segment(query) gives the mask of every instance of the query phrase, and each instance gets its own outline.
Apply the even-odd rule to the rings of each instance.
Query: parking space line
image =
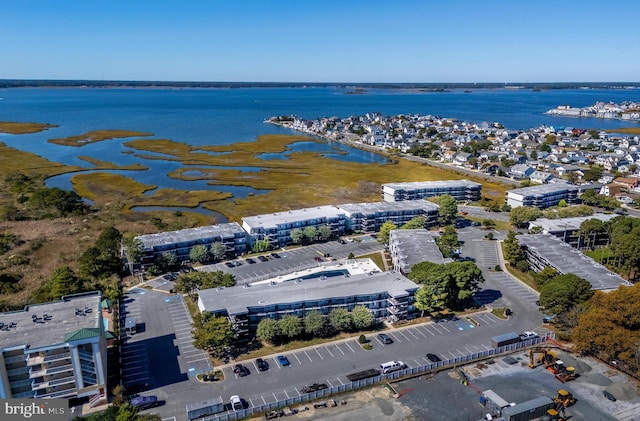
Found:
[[[279,369],[280,370],[282,369],[281,365],[278,362],[275,357],[273,359],[275,364]]]
[[[448,330],[446,326],[442,325],[439,326],[441,327],[449,333],[451,333],[451,331],[449,329]]]
[[[399,339],[398,339],[397,335],[396,335],[392,332],[387,333],[395,340],[393,341],[399,342],[397,343],[401,343],[404,341],[402,341]]]
[[[296,359],[301,366],[302,364],[300,360],[295,353],[293,354],[292,354]]]
[[[311,363],[313,361],[306,351],[307,350],[303,351],[308,358]]]
[[[426,338],[426,335],[423,333],[422,333],[420,329],[413,329],[411,330],[415,330],[425,338]]]
[[[397,331],[398,334],[402,336],[405,340],[410,341],[410,339],[401,332],[403,331]]]
[[[475,353],[466,346],[464,348],[471,354]]]
[[[409,333],[417,339],[419,339],[412,331],[412,329],[408,329],[405,331]]]
[[[414,359],[413,360],[416,364],[418,366],[424,365],[422,364],[418,361]]]
[[[251,407],[255,407],[255,406],[250,398],[249,397],[249,402],[251,406]]]
[[[351,347],[348,342],[344,342],[345,346],[346,345],[354,354],[355,352]]]
[[[318,355],[322,360],[324,359],[320,353],[319,352],[317,348],[314,348],[314,349]]]
[[[338,345],[335,345],[335,347],[343,354],[341,355],[345,355],[345,354]]]
[[[288,400],[290,397],[287,392],[286,389],[283,389],[284,392]]]
[[[332,389],[334,387],[332,383],[328,380],[327,381],[327,382]]]
[[[278,399],[276,395],[274,394],[276,393],[272,393],[276,402],[278,401]]]
[[[333,359],[334,357],[334,356],[331,352],[327,347],[328,346],[324,346],[324,349],[330,354]]]
[[[337,379],[341,384],[342,385],[344,385],[344,381],[343,383],[342,381],[338,376]]]
[[[265,400],[263,395],[261,395],[261,397],[263,401],[263,402],[266,406],[267,403],[266,400]]]
[[[421,327],[428,333],[433,336],[435,336],[435,335],[430,329],[429,330],[427,326],[419,326]]]
[[[298,390],[297,387],[294,387],[294,389],[295,389],[297,394],[299,395],[297,396],[301,396],[301,394]]]

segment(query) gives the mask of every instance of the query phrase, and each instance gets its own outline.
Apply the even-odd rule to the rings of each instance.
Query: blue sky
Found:
[[[328,82],[554,82],[640,81],[640,2],[629,0],[553,0],[422,0],[367,1],[355,0],[208,0],[174,1],[120,0],[104,1],[82,0],[0,0],[0,79],[74,79],[107,80]]]

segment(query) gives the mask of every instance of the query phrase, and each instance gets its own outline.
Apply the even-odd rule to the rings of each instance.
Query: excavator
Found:
[[[547,409],[547,414],[541,419],[544,421],[566,421],[567,419],[560,415],[560,414],[557,410],[553,409],[549,409],[548,411]]]
[[[576,403],[576,399],[571,393],[564,389],[560,389],[557,393],[553,400],[556,407],[558,409],[570,407]]]
[[[556,360],[555,362],[547,367],[547,370],[551,371],[555,376],[558,380],[564,383],[568,381],[574,380],[577,376],[575,372],[575,368],[570,366],[565,366],[562,360]]]
[[[529,356],[530,360],[529,367],[533,369],[542,364],[547,368],[555,363],[557,359],[555,354],[553,352],[543,348],[531,348],[529,351]],[[541,354],[536,360],[535,357],[536,354]]]

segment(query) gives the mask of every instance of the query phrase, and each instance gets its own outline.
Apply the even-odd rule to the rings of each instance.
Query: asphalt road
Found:
[[[139,362],[144,368],[139,375],[151,379],[153,386],[146,394],[154,394],[167,404],[149,411],[170,419],[185,420],[185,404],[220,396],[226,401],[231,395],[238,394],[250,405],[259,405],[299,395],[304,384],[322,382],[335,386],[348,382],[346,375],[353,372],[376,367],[384,361],[401,360],[411,367],[427,364],[426,353],[435,353],[446,359],[466,355],[488,349],[491,337],[512,331],[519,332],[534,330],[543,333],[540,314],[535,306],[536,294],[504,273],[492,271],[498,261],[497,242],[482,239],[487,232],[473,226],[459,230],[460,239],[464,241],[462,255],[474,259],[483,272],[486,280],[477,298],[488,306],[511,307],[514,313],[508,320],[502,320],[485,311],[470,316],[479,326],[464,318],[456,320],[391,329],[386,332],[395,342],[384,346],[372,336],[373,350],[367,351],[362,349],[355,338],[303,349],[286,354],[291,364],[287,367],[281,367],[273,356],[266,358],[270,366],[269,371],[259,372],[254,361],[243,362],[250,370],[250,376],[239,378],[232,372],[231,365],[222,367],[226,378],[222,382],[202,383],[192,378],[206,366],[186,363],[196,353],[188,345],[191,339],[185,334],[188,324],[178,310],[175,299],[157,291],[135,290],[126,306],[140,306],[140,316],[145,322],[146,330],[125,346],[137,345],[131,351],[132,365],[139,359],[148,359],[148,364]],[[229,269],[246,276],[246,282],[266,273],[275,273],[287,265],[315,264],[314,257],[327,252],[339,259],[350,253],[363,254],[365,250],[381,249],[380,243],[371,240],[358,243],[341,244],[334,242],[279,253],[282,258]],[[498,237],[504,237],[505,233],[493,232]],[[246,273],[247,266],[256,267]]]

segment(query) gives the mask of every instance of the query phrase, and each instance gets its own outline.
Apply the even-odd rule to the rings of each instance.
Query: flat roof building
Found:
[[[333,235],[340,235],[345,232],[346,218],[344,211],[334,206],[319,206],[317,207],[307,208],[241,218],[243,222],[242,227],[248,235],[252,244],[259,240],[268,240],[272,246],[282,247],[292,242],[291,235],[291,231],[295,229],[303,229],[309,227],[313,227],[318,228],[324,226],[328,227]]]
[[[574,274],[588,281],[594,290],[610,291],[616,289],[621,285],[630,285],[630,283],[584,254],[558,238],[549,234],[523,234],[516,237],[520,245],[525,250],[528,261],[534,271],[538,272],[547,267],[552,267],[561,274]]]
[[[202,245],[210,248],[213,243],[221,243],[225,248],[228,255],[233,256],[241,254],[247,250],[247,240],[246,233],[238,223],[233,222],[174,231],[142,235],[137,237],[143,245],[144,252],[143,263],[151,263],[158,257],[164,253],[171,253],[177,256],[179,261],[189,260],[189,255],[192,248],[197,245]]]
[[[105,331],[101,309],[101,296],[99,292],[73,295],[64,297],[59,301],[41,304],[30,305],[19,311],[0,313],[0,398],[71,398],[94,397],[98,395],[106,396],[107,357]]]
[[[543,234],[550,234],[561,239],[565,242],[577,248],[590,247],[605,245],[609,240],[608,234],[594,234],[592,238],[586,239],[580,236],[578,232],[583,222],[591,219],[595,219],[606,222],[619,215],[613,214],[596,213],[590,216],[552,219],[540,218],[529,223],[529,230],[535,229],[539,227]]]
[[[598,189],[601,187],[595,184],[587,185],[555,184],[544,184],[510,190],[507,191],[507,204],[512,208],[524,206],[536,207],[542,209],[558,205],[563,199],[568,204],[576,204],[580,203],[580,195],[587,190]]]
[[[441,264],[452,262],[453,260],[449,258],[444,258],[436,242],[437,235],[424,229],[410,229],[408,230],[391,230],[389,240],[389,249],[393,264],[394,271],[407,274],[414,265],[426,261]]]
[[[482,184],[464,179],[459,180],[446,180],[440,181],[418,182],[387,183],[382,185],[382,200],[389,202],[393,202],[409,200],[416,200],[431,197],[439,196],[447,194],[460,201],[475,201],[480,199]]]
[[[355,232],[378,232],[380,228],[385,222],[389,221],[400,227],[412,219],[418,216],[423,216],[425,220],[425,226],[433,226],[437,224],[438,220],[438,212],[439,206],[431,202],[423,200],[416,200],[414,201],[392,202],[374,202],[351,204],[338,205],[338,208],[344,212],[346,217],[346,229]]]
[[[238,332],[254,331],[260,321],[266,317],[278,319],[286,315],[294,315],[301,317],[314,310],[327,314],[334,308],[344,308],[350,311],[357,306],[365,306],[371,310],[376,319],[387,319],[393,321],[404,319],[415,312],[414,295],[419,286],[401,274],[384,272],[355,275],[348,275],[346,270],[342,271],[333,270],[325,276],[317,276],[310,279],[265,283],[225,288],[216,288],[199,291],[198,306],[201,312],[208,312],[216,315],[229,317]]]

